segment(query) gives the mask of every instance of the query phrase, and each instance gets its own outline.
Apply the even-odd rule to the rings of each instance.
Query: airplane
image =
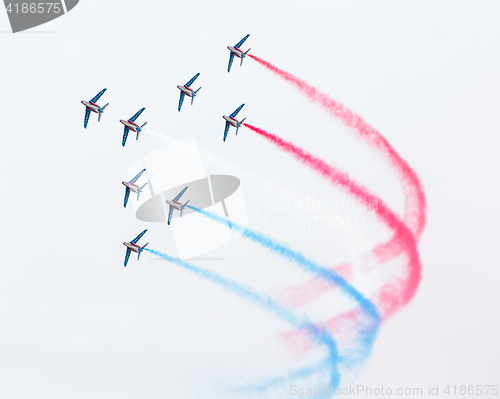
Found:
[[[243,104],[239,107],[232,113],[228,116],[223,115],[223,118],[226,122],[223,141],[225,142],[229,129],[230,126],[236,127],[236,136],[238,132],[238,130],[241,125],[246,119],[246,118],[240,121],[236,120],[235,117],[245,104]]]
[[[184,208],[185,208],[189,201],[189,200],[184,204],[177,202],[187,189],[189,187],[185,187],[173,200],[167,200],[166,202],[169,206],[168,226],[170,224],[173,212],[174,209],[179,210],[180,210],[180,217],[182,217],[182,213]]]
[[[104,93],[107,89],[105,88],[101,91],[94,97],[89,101],[88,102],[83,100],[82,99],[81,103],[86,106],[84,121],[84,128],[86,128],[89,120],[90,114],[91,112],[98,113],[98,121],[100,121],[101,117],[101,115],[109,104],[109,103],[102,107],[101,107],[95,103],[99,100],[99,99]]]
[[[126,146],[125,145],[128,135],[129,130],[131,130],[137,133],[136,140],[138,140],[140,132],[141,132],[143,127],[148,123],[146,122],[141,126],[135,123],[135,121],[141,114],[145,109],[146,108],[142,108],[132,117],[128,120],[120,120],[120,121],[124,126],[124,131],[122,143],[122,146]]]
[[[137,200],[139,200],[140,193],[141,193],[143,188],[147,185],[147,182],[141,187],[134,183],[136,183],[136,182],[140,177],[146,169],[143,169],[131,180],[127,182],[126,181],[122,181],[122,183],[126,188],[124,200],[124,208],[125,206],[126,208],[129,197],[131,191],[135,193],[137,193]]]
[[[198,92],[201,88],[201,87],[195,91],[189,87],[197,78],[200,74],[201,73],[197,73],[190,81],[183,86],[179,85],[176,87],[181,91],[180,96],[180,98],[178,107],[178,111],[180,112],[184,99],[185,95],[192,98],[191,99],[191,105],[193,104],[194,98]]]
[[[133,252],[138,253],[138,258],[137,258],[139,261],[141,253],[148,244],[147,242],[144,246],[140,247],[137,243],[137,242],[147,231],[147,229],[146,229],[130,242],[123,242],[123,244],[127,247],[124,265],[126,268],[130,255],[130,253]]]
[[[230,56],[228,66],[228,71],[229,73],[235,56],[241,59],[240,66],[242,65],[243,59],[250,50],[250,48],[245,52],[243,52],[240,48],[240,47],[250,35],[248,33],[244,38],[233,47],[231,46],[227,46],[227,47],[230,51]]]

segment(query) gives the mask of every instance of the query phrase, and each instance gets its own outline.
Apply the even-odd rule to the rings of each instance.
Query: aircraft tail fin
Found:
[[[107,104],[100,108],[99,107],[98,114],[98,120],[100,123],[102,113],[103,113],[105,109],[109,104],[108,102]]]
[[[198,89],[192,94],[191,99],[191,105],[193,105],[194,99],[194,98],[198,92],[201,88],[201,87]]]
[[[147,243],[143,246],[142,246],[138,252],[138,258],[137,258],[139,261],[140,257],[140,256],[144,249],[149,243]]]
[[[137,201],[139,200],[140,196],[140,194],[145,186],[147,185],[147,181],[142,187],[141,186],[137,193]]]
[[[246,119],[246,117],[240,121],[237,125],[236,130],[236,136],[238,133],[239,127],[241,126]]]
[[[245,57],[245,56],[251,49],[249,48],[243,55],[241,58],[240,65],[241,66],[242,66],[243,60]]]
[[[143,129],[143,128],[147,123],[146,121],[145,123],[136,129],[136,134],[137,132],[136,139],[137,141],[139,137],[139,136]]]
[[[191,200],[188,200],[185,204],[181,206],[180,213],[180,217],[182,217],[182,215],[183,211],[189,202]]]
[[[138,128],[137,127],[137,131],[136,140],[138,140],[140,133],[141,132],[142,132],[143,127],[148,123],[146,122]]]

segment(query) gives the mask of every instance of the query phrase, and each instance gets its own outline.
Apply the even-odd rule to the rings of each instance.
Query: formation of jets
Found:
[[[87,128],[91,112],[98,114],[98,120],[100,123],[101,117],[109,103],[101,107],[96,103],[108,89],[104,88],[89,101],[82,100],[81,102],[85,107],[84,128]],[[125,146],[129,132],[132,131],[136,133],[136,140],[139,139],[140,134],[147,122],[140,125],[135,122],[145,110],[144,106],[128,120],[120,119],[120,122],[124,125],[124,129],[122,141],[122,146]],[[123,205],[126,208],[129,198],[131,192],[137,193],[137,201],[147,183],[146,181],[141,187],[137,182],[147,169],[142,169],[134,178],[129,181],[121,181],[125,188],[125,195]],[[177,87],[180,91],[178,110],[180,113],[185,96],[191,97],[191,106],[195,98],[201,87],[195,90],[191,87],[201,73],[197,73],[184,85],[178,85]],[[229,73],[235,57],[240,58],[240,67],[250,48],[244,52],[241,47],[250,35],[248,34],[234,46],[226,46],[230,52],[230,56],[227,70]],[[225,143],[231,125],[236,128],[236,136],[240,127],[247,118],[243,118],[240,122],[235,117],[241,110],[245,104],[241,104],[235,111],[228,116],[224,115],[222,116],[225,121],[225,127],[223,139]],[[183,210],[187,207],[189,200],[184,203],[179,202],[180,198],[189,187],[185,187],[176,197],[171,200],[166,200],[169,210],[167,224],[170,225],[174,210],[180,211],[180,217],[182,217]],[[122,242],[126,248],[126,252],[124,266],[127,266],[131,252],[138,253],[138,260],[148,243],[143,246],[136,244],[148,230],[145,230],[130,242]]]
[[[101,116],[105,109],[110,104],[108,103],[102,107],[96,103],[107,89],[105,88],[89,101],[80,101],[85,107],[84,129],[88,123],[91,112],[98,113],[98,121],[101,121]],[[122,141],[122,146],[125,146],[129,132],[132,131],[136,133],[136,140],[138,140],[141,132],[146,123],[140,125],[135,122],[146,108],[142,108],[133,116],[127,120],[119,119],[124,126],[124,131]],[[180,113],[185,96],[191,97],[191,106],[195,98],[201,87],[196,90],[192,89],[191,86],[201,73],[197,73],[184,85],[178,85],[177,87],[180,91],[180,95],[178,107]],[[226,46],[230,52],[230,56],[228,66],[228,72],[230,72],[234,57],[240,58],[240,67],[244,59],[250,49],[244,51],[240,48],[250,35],[246,34],[235,46]],[[244,103],[228,116],[223,115],[223,119],[226,121],[223,139],[225,143],[230,126],[236,127],[236,136],[239,128],[246,118],[240,121],[234,118],[244,105]]]

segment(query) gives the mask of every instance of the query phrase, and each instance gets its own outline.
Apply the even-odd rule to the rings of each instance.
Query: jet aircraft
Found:
[[[136,119],[140,116],[145,109],[146,108],[142,108],[133,116],[130,119],[126,120],[122,120],[121,118],[120,122],[124,125],[124,132],[122,142],[122,146],[126,146],[125,145],[128,135],[130,129],[131,130],[137,133],[136,140],[138,140],[140,132],[141,132],[143,127],[148,123],[146,122],[141,126],[135,123]]]
[[[140,258],[140,256],[142,252],[148,244],[148,243],[141,247],[141,246],[136,243],[138,242],[147,231],[147,229],[146,229],[130,242],[123,242],[123,245],[127,247],[124,265],[126,268],[131,252],[138,253],[138,261]]]
[[[137,200],[139,200],[140,194],[145,186],[147,185],[147,181],[144,185],[140,186],[136,184],[137,180],[139,179],[146,169],[142,169],[134,178],[127,182],[126,181],[122,181],[122,183],[126,188],[124,200],[124,208],[125,206],[126,208],[129,197],[131,191],[135,193],[137,193]]]
[[[244,38],[237,43],[234,47],[230,46],[226,46],[230,51],[230,56],[228,66],[228,71],[229,73],[235,56],[241,59],[240,66],[242,65],[243,59],[250,50],[250,47],[247,51],[243,52],[240,48],[241,46],[246,40],[250,35],[248,33]]]
[[[95,103],[99,100],[99,99],[104,93],[107,89],[105,88],[102,90],[94,97],[89,101],[86,101],[82,100],[81,103],[86,107],[85,111],[84,124],[84,128],[86,128],[89,120],[90,114],[91,112],[98,113],[98,121],[100,121],[102,113],[103,113],[105,109],[109,104],[110,103],[108,103],[102,107],[101,107]]]
[[[238,130],[241,125],[246,119],[247,118],[245,118],[240,121],[238,121],[235,117],[243,107],[246,104],[242,104],[232,113],[228,116],[223,115],[223,118],[226,122],[223,141],[225,142],[229,129],[230,126],[236,127],[236,136],[238,132]]]
[[[182,213],[189,201],[189,199],[186,203],[182,204],[182,203],[178,201],[187,189],[189,187],[185,187],[173,200],[166,200],[166,202],[169,206],[168,225],[170,225],[171,220],[174,209],[180,211],[180,217],[182,217]]]
[[[191,105],[193,104],[194,98],[197,94],[201,87],[196,90],[196,91],[190,88],[190,87],[194,82],[200,74],[201,73],[197,73],[194,77],[183,86],[179,85],[177,87],[181,92],[179,101],[178,110],[180,113],[184,98],[186,95],[191,98]]]

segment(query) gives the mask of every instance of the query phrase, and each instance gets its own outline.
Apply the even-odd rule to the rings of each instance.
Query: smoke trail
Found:
[[[395,169],[402,184],[405,195],[405,211],[404,222],[410,229],[415,236],[417,241],[424,229],[426,221],[426,200],[422,185],[416,173],[409,165],[396,151],[390,144],[376,129],[369,125],[358,115],[339,102],[331,98],[326,94],[311,86],[304,81],[287,72],[280,69],[268,62],[248,53],[249,57],[265,67],[297,88],[311,100],[318,103],[328,111],[331,115],[340,120],[347,126],[352,128],[370,145],[374,147],[387,157],[392,165]]]
[[[405,249],[409,260],[409,275],[402,290],[398,287],[400,292],[393,292],[393,288],[389,285],[382,288],[379,299],[383,300],[382,311],[384,318],[393,313],[410,301],[415,294],[421,279],[421,265],[414,236],[407,226],[389,209],[381,199],[373,195],[364,187],[352,180],[349,176],[290,142],[286,141],[279,137],[254,126],[244,123],[243,125],[262,136],[318,173],[334,184],[339,186],[357,199],[366,203],[376,203],[377,207],[374,210],[379,219],[394,232],[395,242],[399,245],[394,249],[398,251]]]
[[[299,195],[293,188],[281,186],[279,182],[268,180],[257,175],[250,170],[242,168],[241,164],[233,163],[204,149],[200,149],[203,160],[208,162],[212,165],[216,165],[224,170],[231,170],[233,173],[238,171],[238,176],[243,176],[247,179],[251,179],[255,183],[267,190],[268,192],[283,196],[290,197]],[[168,134],[156,131],[149,128],[144,130],[169,144],[179,141]],[[346,223],[340,215],[336,214],[335,217],[342,221],[343,225],[351,238],[363,239],[360,233],[349,224],[351,223]]]
[[[155,137],[169,144],[171,144],[177,141],[178,140],[170,136],[159,132],[150,128],[145,128],[143,129],[146,134],[150,134]]]
[[[290,324],[296,329],[306,331],[314,337],[319,344],[325,345],[328,349],[328,356],[326,360],[331,368],[330,381],[331,386],[337,387],[340,380],[339,372],[337,367],[338,359],[338,355],[336,343],[328,334],[325,330],[314,325],[305,317],[298,317],[280,304],[269,297],[263,296],[258,293],[247,286],[232,280],[227,279],[219,274],[213,272],[196,266],[192,264],[159,252],[145,248],[145,250],[153,254],[179,266],[207,280],[220,286],[226,290],[235,294],[247,300],[263,309],[272,313],[284,321]],[[307,367],[302,370],[290,373],[290,378],[295,378],[307,376],[317,369],[318,365],[314,367]],[[280,382],[284,382],[284,378],[280,379],[274,379],[258,386],[253,388],[259,391],[267,389]],[[320,365],[325,365],[323,360]]]
[[[271,251],[297,264],[304,270],[312,273],[338,286],[353,300],[359,305],[363,313],[371,319],[370,322],[362,322],[363,326],[360,330],[361,340],[361,347],[358,353],[354,357],[356,362],[364,359],[370,354],[371,348],[376,337],[381,319],[376,307],[342,277],[336,272],[320,266],[299,252],[295,251],[271,238],[231,221],[231,227],[244,236],[261,245]],[[210,212],[188,205],[187,207],[197,211],[203,215],[219,223],[227,224],[227,219]],[[346,366],[352,366],[348,363],[346,357]]]
[[[359,116],[339,102],[332,99],[326,94],[311,86],[306,82],[260,58],[249,54],[251,58],[286,81],[290,83],[314,102],[319,103],[330,115],[341,120],[345,125],[354,129],[360,137],[386,157],[394,168],[402,185],[405,197],[404,222],[415,236],[417,242],[426,224],[426,210],[427,206],[424,192],[420,181],[417,175],[409,165],[400,156],[390,144],[377,130],[370,126]],[[404,248],[400,241],[400,237],[395,233],[390,241],[377,246],[371,253],[379,263],[383,263],[399,255]],[[389,312],[395,311],[395,298],[391,285],[386,285],[379,293],[378,302],[389,304]]]

